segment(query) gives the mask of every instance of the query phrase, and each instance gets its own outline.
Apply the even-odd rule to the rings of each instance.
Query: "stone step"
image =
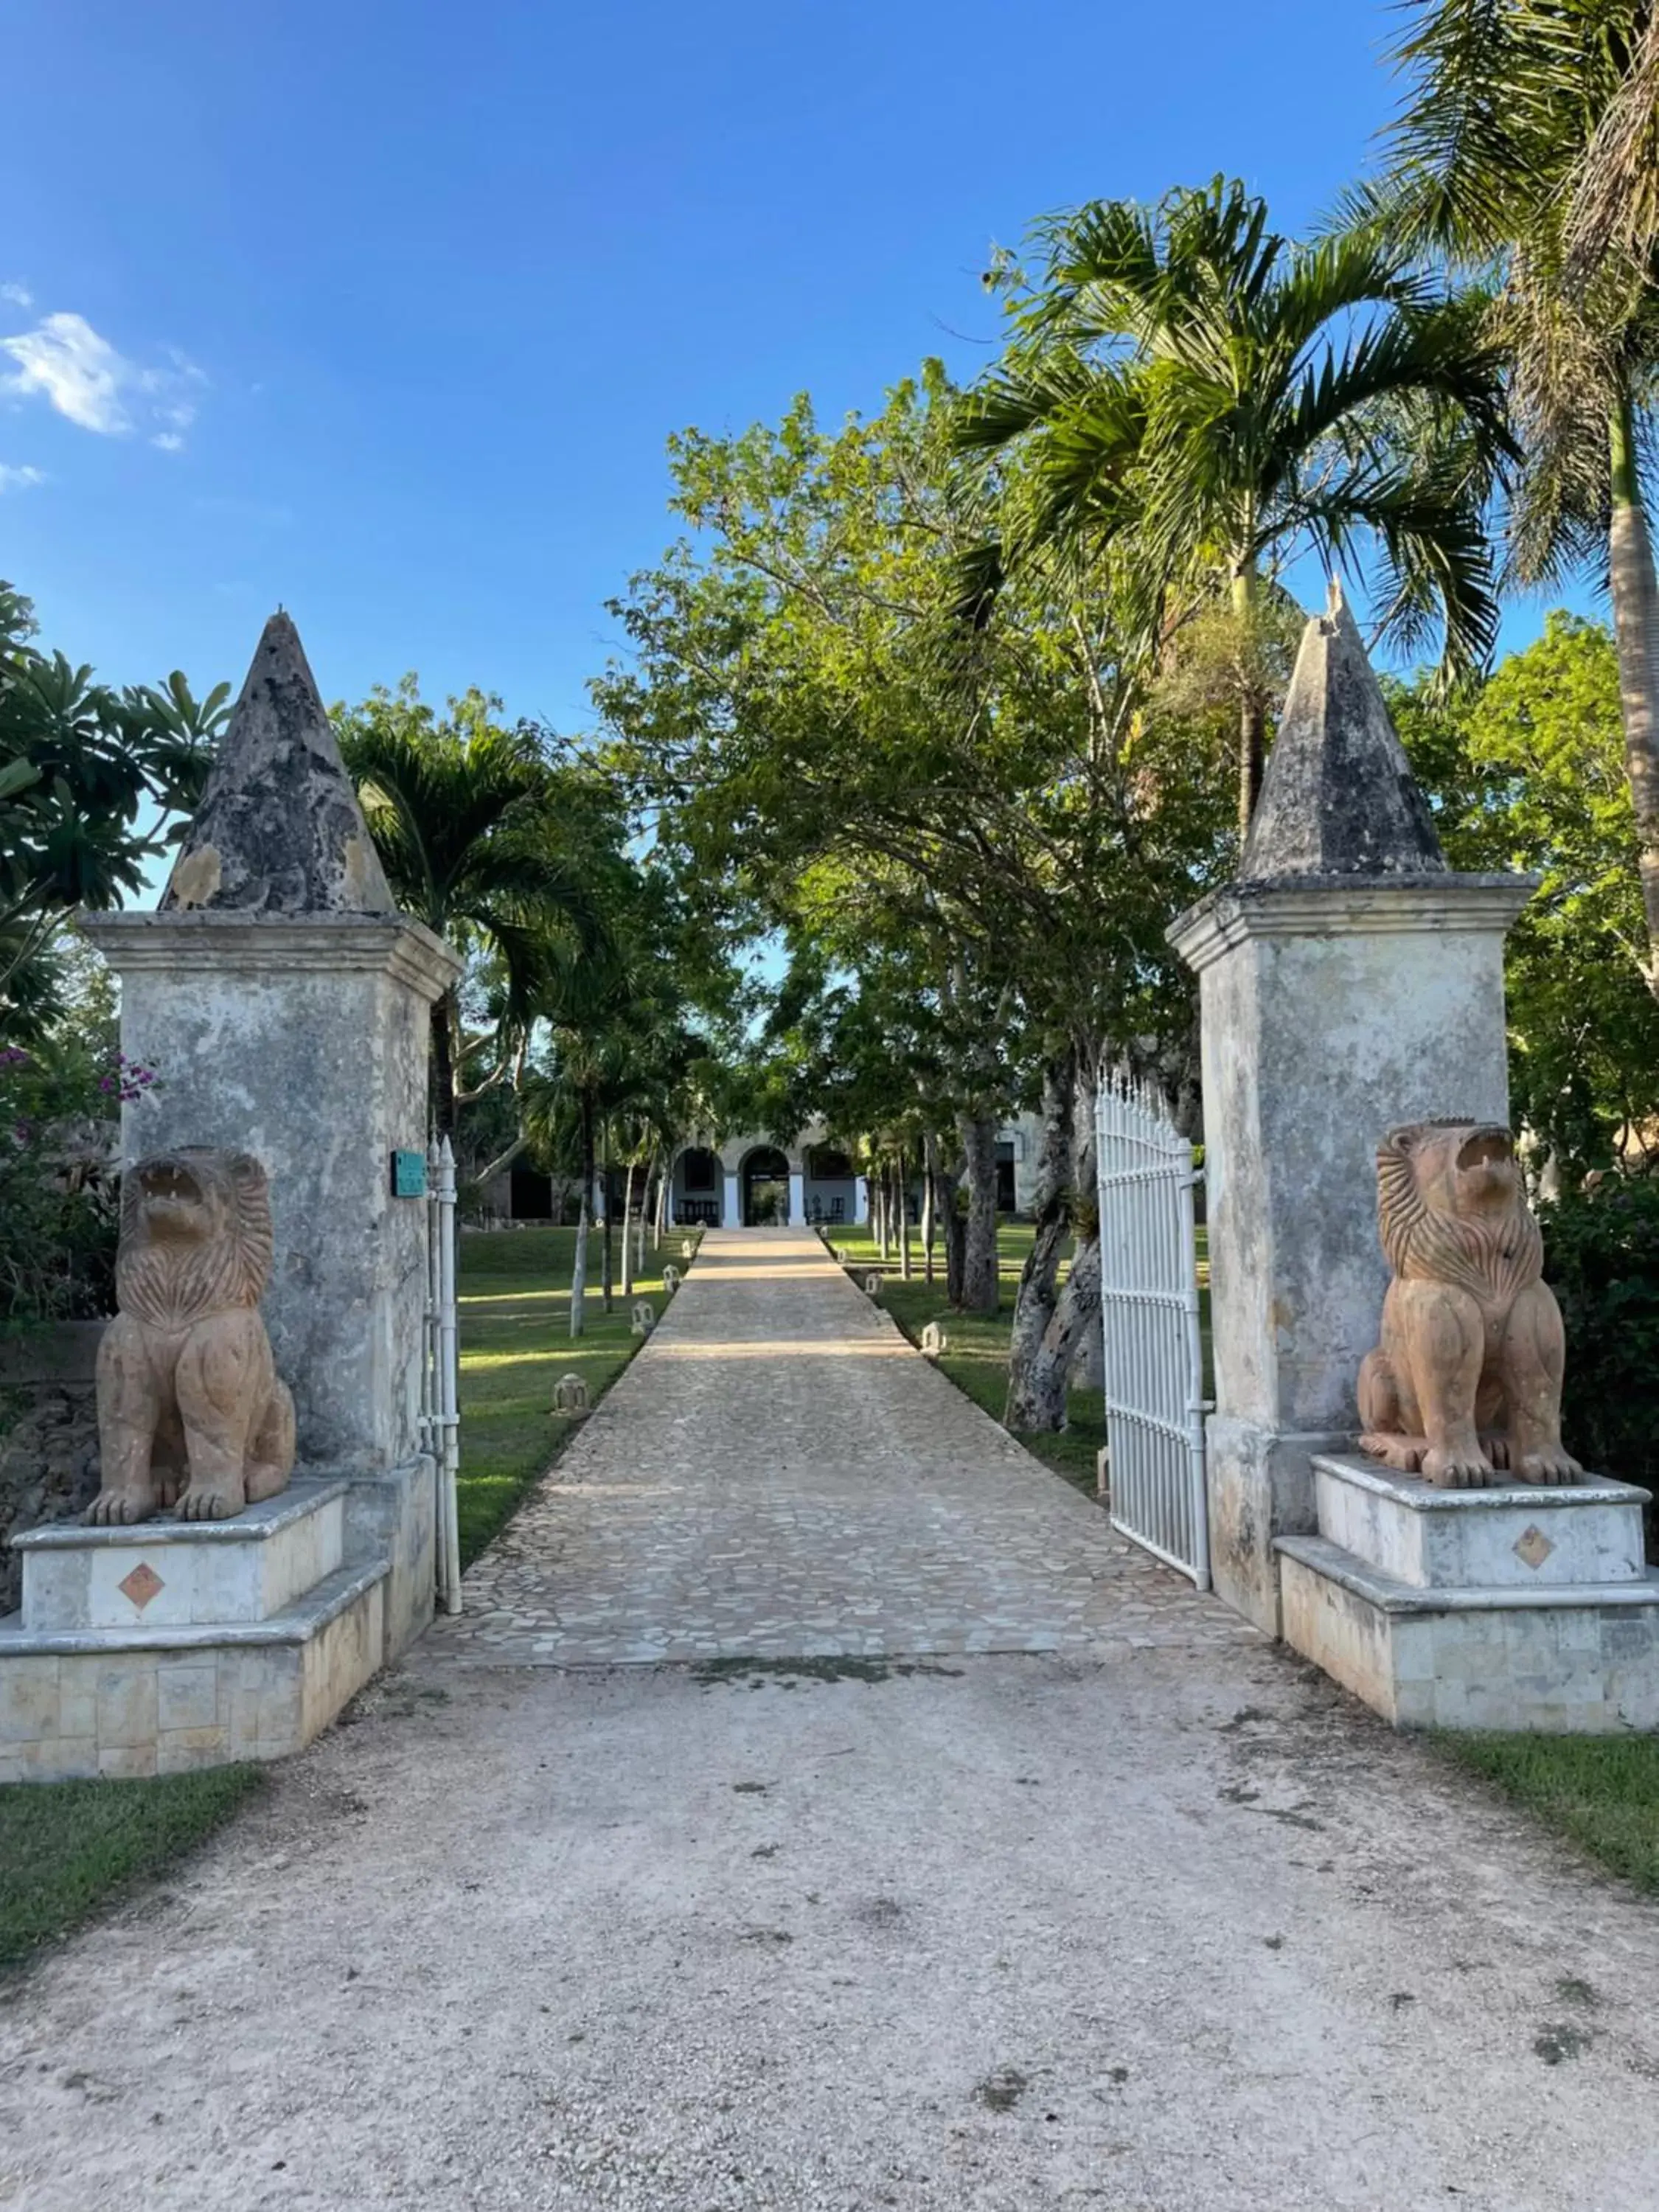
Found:
[[[191,1522],[162,1517],[130,1528],[90,1528],[70,1522],[47,1524],[12,1539],[23,1560],[21,1625],[31,1632],[145,1629],[270,1620],[340,1568],[343,1558],[346,1481],[340,1478],[306,1478],[228,1522]]]
[[[1356,1455],[1317,1455],[1313,1459],[1319,1534],[1358,1560],[1408,1587],[1432,1590],[1555,1589],[1640,1582],[1646,1574],[1642,1516],[1648,1492],[1605,1477],[1558,1488],[1505,1481],[1479,1490],[1445,1490]]]
[[[241,1622],[33,1630],[16,1613],[0,1621],[0,1782],[178,1773],[240,1759],[283,1757],[308,1743],[384,1662],[388,1561],[378,1559],[343,1565],[276,1614]]]
[[[1659,1572],[1594,1583],[1425,1588],[1387,1573],[1322,1536],[1285,1536],[1277,1540],[1284,1639],[1399,1727],[1604,1733],[1659,1728]]]

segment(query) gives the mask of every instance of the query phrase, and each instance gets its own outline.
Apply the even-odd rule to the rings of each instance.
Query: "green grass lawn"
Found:
[[[601,1239],[591,1237],[585,1334],[574,1341],[569,1335],[569,1288],[576,1231],[548,1227],[465,1236],[460,1243],[458,1288],[460,1349],[460,1463],[458,1488],[460,1549],[464,1566],[486,1547],[580,1423],[550,1409],[555,1385],[565,1373],[579,1373],[587,1382],[591,1404],[597,1401],[639,1347],[631,1333],[629,1303],[622,1297],[619,1249],[613,1312],[605,1315],[597,1285],[601,1267]],[[660,1316],[665,1305],[661,1267],[667,1261],[684,1269],[681,1231],[673,1231],[656,1255],[647,1235],[645,1270],[634,1295],[650,1297]]]
[[[147,1780],[19,1784],[0,1787],[0,1967],[15,1966],[46,1942],[64,1935],[145,1877],[173,1869],[182,1856],[215,1831],[263,1782],[263,1770],[246,1763],[198,1773]]]
[[[1436,1739],[1448,1756],[1528,1809],[1615,1873],[1650,1893],[1659,1892],[1659,1739],[1650,1735],[1615,1736],[1447,1734]]]
[[[1009,1343],[1015,1291],[1036,1234],[1030,1223],[1004,1222],[998,1230],[1001,1300],[995,1316],[968,1317],[953,1313],[945,1295],[943,1249],[936,1250],[935,1283],[925,1282],[920,1233],[913,1233],[911,1281],[901,1279],[896,1255],[888,1261],[881,1301],[914,1341],[929,1322],[939,1321],[945,1330],[948,1349],[937,1364],[945,1374],[994,1419],[1001,1419],[1007,1392]],[[1073,1389],[1069,1395],[1069,1429],[1059,1434],[1021,1436],[1019,1442],[1037,1457],[1091,1498],[1097,1495],[1097,1455],[1105,1442],[1103,1397],[1100,1391]],[[830,1242],[857,1276],[883,1265],[877,1243],[862,1230],[832,1229]]]

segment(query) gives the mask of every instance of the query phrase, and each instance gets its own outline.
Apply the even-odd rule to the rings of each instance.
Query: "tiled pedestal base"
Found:
[[[24,1557],[23,1608],[0,1621],[0,1782],[153,1775],[287,1754],[307,1743],[385,1662],[392,1563],[383,1552],[346,1559],[347,1483],[310,1480],[228,1523],[196,1525],[159,1520],[130,1529],[92,1529],[58,1523],[16,1539]]]
[[[1284,1638],[1399,1727],[1601,1733],[1659,1728],[1659,1578],[1642,1563],[1640,1490],[1603,1480],[1555,1490],[1515,1485],[1470,1492],[1442,1491],[1365,1461],[1332,1456],[1314,1460],[1321,1534],[1279,1540]]]

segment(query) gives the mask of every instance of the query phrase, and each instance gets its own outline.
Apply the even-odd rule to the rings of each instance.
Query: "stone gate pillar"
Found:
[[[1206,1171],[1216,1402],[1208,1428],[1212,1563],[1218,1593],[1269,1634],[1280,1630],[1276,1538],[1316,1528],[1311,1454],[1352,1445],[1359,1362],[1375,1341],[1388,1275],[1376,1222],[1376,1146],[1390,1126],[1438,1117],[1509,1121],[1503,966],[1504,936],[1533,891],[1533,879],[1449,872],[1351,614],[1335,591],[1328,613],[1308,623],[1237,879],[1176,921],[1169,940],[1200,976]]]
[[[276,1248],[264,1310],[278,1370],[295,1395],[301,1468],[347,1474],[362,1535],[392,1550],[387,1644],[397,1650],[431,1613],[433,1480],[419,1431],[428,1211],[421,1200],[392,1195],[392,1152],[426,1152],[430,1006],[460,972],[459,957],[426,927],[396,910],[292,621],[281,613],[268,623],[158,910],[86,916],[82,926],[122,979],[122,1050],[158,1073],[155,1089],[124,1109],[124,1159],[185,1144],[233,1147],[257,1154],[270,1173]]]

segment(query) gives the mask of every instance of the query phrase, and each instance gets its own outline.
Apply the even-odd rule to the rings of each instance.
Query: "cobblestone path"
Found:
[[[428,1660],[568,1666],[736,1657],[1074,1651],[1112,1642],[1134,1646],[1238,1644],[1255,1632],[1115,1534],[1102,1511],[1029,1456],[920,1355],[805,1231],[713,1231],[652,1339],[563,1457],[556,1475],[465,1577],[464,1613],[439,1622],[422,1648]]]

